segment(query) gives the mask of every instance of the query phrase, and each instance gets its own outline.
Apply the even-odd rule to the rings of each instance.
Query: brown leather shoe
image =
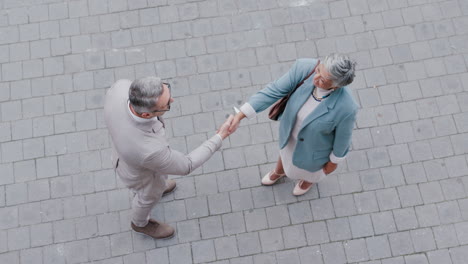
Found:
[[[170,192],[174,191],[174,190],[176,187],[176,181],[171,179],[168,179],[166,182],[166,188],[164,192],[163,191],[163,196],[170,193]]]
[[[172,237],[175,233],[175,229],[167,224],[160,222],[157,221],[153,219],[149,219],[149,220],[148,224],[144,227],[139,227],[131,223],[131,226],[134,231],[147,235],[156,239],[167,239]]]

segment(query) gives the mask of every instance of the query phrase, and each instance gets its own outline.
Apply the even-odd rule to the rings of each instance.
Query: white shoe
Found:
[[[284,176],[286,175],[284,174],[278,174],[273,170],[269,172],[262,178],[261,183],[263,184],[261,185],[269,186],[275,184],[278,180]],[[275,174],[281,177],[276,178],[278,179],[272,180],[270,178],[272,174]]]
[[[303,185],[304,180],[300,180],[295,186],[293,190],[293,195],[298,196],[300,196],[306,193],[311,189],[314,184],[312,183],[308,188],[304,189],[301,188],[302,183]]]

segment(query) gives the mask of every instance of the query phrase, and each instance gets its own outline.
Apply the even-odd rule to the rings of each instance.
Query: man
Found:
[[[165,127],[162,115],[170,109],[170,104],[174,101],[171,95],[171,87],[169,83],[163,83],[159,77],[146,77],[132,82],[128,80],[119,80],[107,91],[104,109],[105,120],[113,142],[113,150],[112,161],[117,173],[127,187],[135,193],[132,205],[132,221],[131,226],[133,230],[150,236],[154,238],[171,238],[175,232],[174,228],[164,223],[149,218],[151,210],[164,194],[169,193],[175,189],[176,185],[175,181],[166,179],[168,174],[177,175],[187,175],[208,160],[221,146],[222,140],[229,135],[228,130],[233,117],[229,117],[225,123],[219,128],[217,134],[186,155],[171,149],[165,136]]]

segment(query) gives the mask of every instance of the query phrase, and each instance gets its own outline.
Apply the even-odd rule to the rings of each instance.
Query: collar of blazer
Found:
[[[301,130],[310,123],[314,120],[327,113],[328,109],[332,109],[335,107],[336,103],[341,96],[343,92],[343,88],[341,87],[333,92],[327,99],[320,103],[317,107],[310,115],[305,118],[301,126]]]
[[[330,109],[334,108],[336,103],[338,99],[341,95],[343,92],[343,87],[339,87],[341,88],[337,88],[334,92],[333,91],[330,95],[323,103],[325,103],[329,109]]]

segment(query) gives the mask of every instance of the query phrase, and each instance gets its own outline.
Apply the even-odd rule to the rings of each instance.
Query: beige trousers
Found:
[[[151,211],[153,208],[161,198],[163,193],[166,188],[167,175],[153,175],[143,176],[135,178],[127,178],[120,175],[125,175],[125,173],[119,173],[119,169],[123,168],[120,163],[116,170],[117,173],[124,184],[124,185],[132,191],[134,195],[132,203],[132,221],[136,226],[143,227],[147,225],[149,220]]]

